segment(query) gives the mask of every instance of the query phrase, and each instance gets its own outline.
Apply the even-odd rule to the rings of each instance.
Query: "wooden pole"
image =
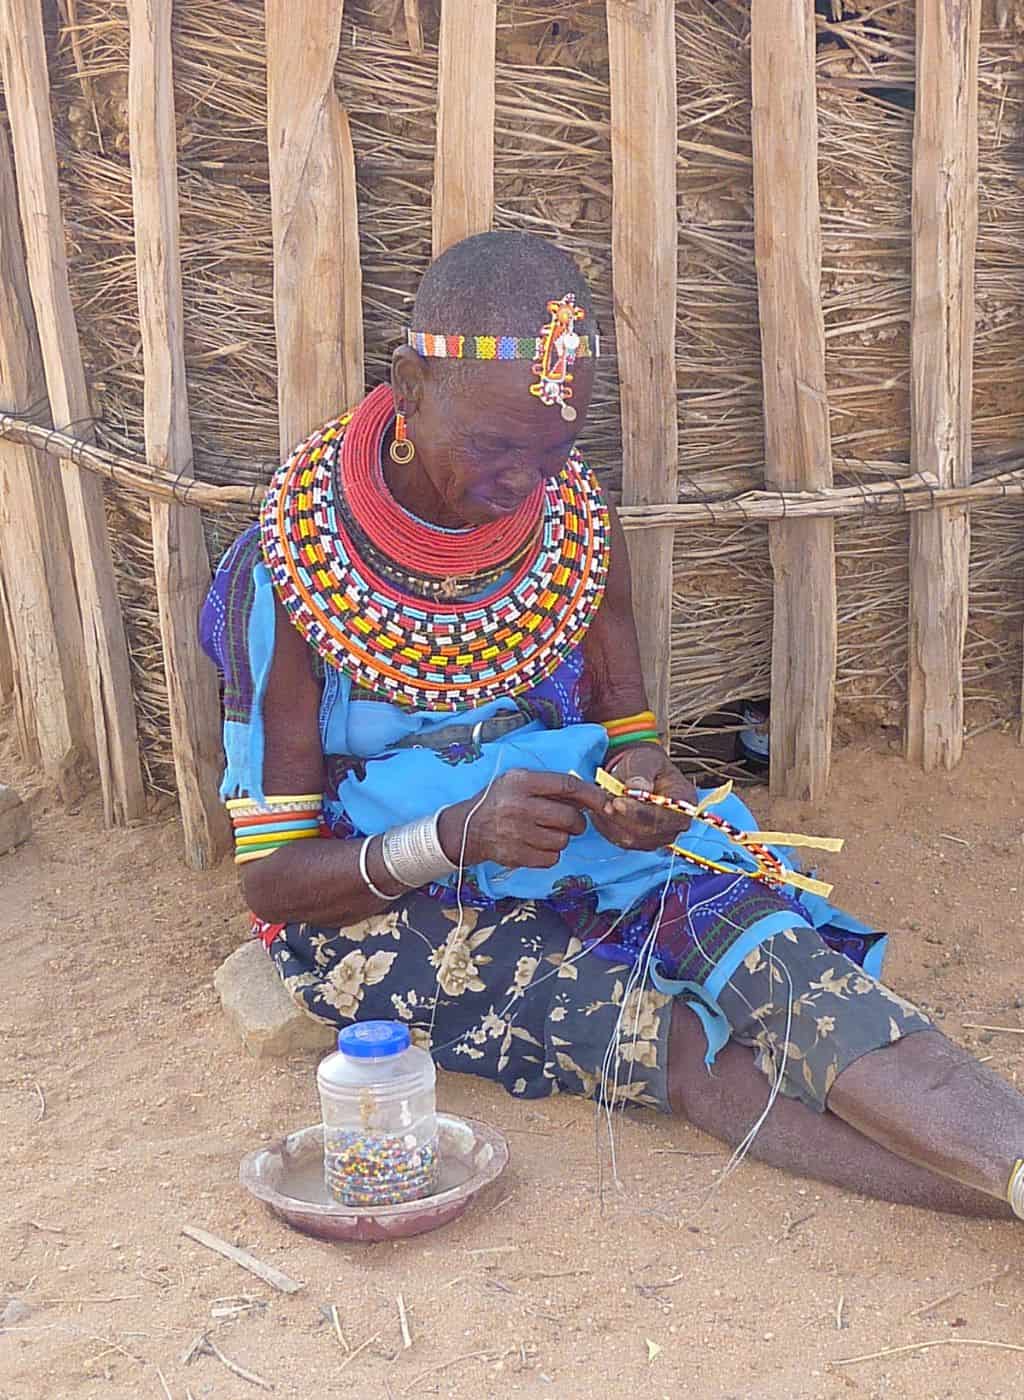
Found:
[[[12,646],[13,630],[9,597],[4,578],[3,558],[0,554],[0,704],[11,703],[13,710],[15,738],[22,756],[26,762],[33,765],[39,762],[40,754],[33,715],[30,709],[28,696],[19,671],[16,666]]]
[[[130,0],[129,120],[136,260],[143,355],[146,451],[149,462],[186,480],[193,476],[193,456],[185,371],[171,34],[172,0]],[[211,578],[200,510],[191,507],[154,501],[151,506],[154,570],[169,707],[171,737],[187,864],[194,869],[209,869],[229,847],[228,823],[217,793],[222,765],[219,693],[214,669],[200,649],[196,621]]]
[[[494,139],[497,0],[442,0],[438,63],[437,128],[432,211],[433,253],[435,258],[459,240],[491,229],[494,207]]]
[[[825,367],[825,337],[821,293],[821,248],[818,186],[814,0],[753,0],[751,38],[753,166],[755,205],[755,256],[758,278],[764,399],[766,486],[786,490],[829,490],[833,482]],[[774,580],[770,744],[772,793],[817,801],[827,790],[831,754],[837,635],[833,523],[824,519],[774,522],[768,527]]]
[[[16,680],[6,593],[3,582],[2,565],[2,554],[0,554],[0,706],[13,700]]]
[[[343,0],[306,0],[297,8],[293,0],[265,0],[268,97],[268,135],[274,251],[274,304],[277,347],[280,447],[283,455],[327,419],[359,401],[363,393],[363,329],[354,152],[347,118],[334,91],[334,69],[340,41]]]
[[[912,466],[935,475],[941,487],[967,486],[972,476],[972,365],[974,334],[974,271],[977,230],[977,100],[981,0],[918,0],[912,232],[913,284],[911,351]],[[961,758],[963,745],[963,651],[967,625],[970,518],[965,508],[928,512],[911,520],[908,667],[907,756],[928,770],[953,767]]]
[[[28,273],[52,414],[58,426],[74,423],[83,438],[91,438],[91,413],[68,279],[47,66],[40,0],[0,0],[0,50],[8,117],[11,128]],[[145,805],[127,647],[105,517],[102,485],[96,477],[65,462],[62,474],[74,559],[106,822],[113,825],[144,816]]]
[[[623,437],[623,505],[633,507],[673,503],[678,495],[678,436],[675,355],[677,264],[676,144],[676,74],[673,0],[609,0],[607,14],[611,87],[612,215],[613,281]],[[640,645],[649,702],[663,728],[668,724],[673,566],[673,530],[664,527],[648,532],[630,548]]]
[[[68,802],[81,794],[83,771],[96,754],[82,633],[64,497],[58,472],[28,445],[0,440],[0,553],[3,557],[9,618],[8,640],[17,664],[23,725],[33,731],[28,748],[38,757],[46,777]],[[17,192],[6,132],[0,129],[0,401],[14,409],[34,410],[37,418],[46,418],[44,377],[17,210]]]

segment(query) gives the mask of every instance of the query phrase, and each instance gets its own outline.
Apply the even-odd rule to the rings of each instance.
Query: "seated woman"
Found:
[[[223,672],[228,797],[244,891],[264,942],[290,994],[313,1016],[341,1025],[357,1018],[401,1018],[442,1067],[486,1076],[525,1099],[567,1091],[654,1106],[738,1144],[778,1090],[751,1149],[761,1159],[884,1198],[962,1212],[1024,1215],[1024,1098],[944,1038],[922,1012],[877,982],[881,936],[793,886],[752,879],[747,856],[700,821],[685,834],[686,849],[717,869],[666,849],[679,838],[680,816],[594,786],[601,765],[632,787],[692,802],[695,791],[665,756],[644,693],[622,528],[574,446],[590,404],[598,342],[588,286],[570,257],[535,236],[492,232],[455,245],[426,272],[406,343],[394,353],[391,381],[297,449],[272,482],[258,524],[239,539],[222,562],[203,613],[203,641]],[[716,810],[748,830],[754,819],[731,797]]]

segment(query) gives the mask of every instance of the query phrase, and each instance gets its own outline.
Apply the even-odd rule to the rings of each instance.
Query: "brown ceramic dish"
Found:
[[[507,1142],[501,1132],[479,1121],[439,1114],[440,1183],[438,1191],[422,1200],[390,1206],[345,1207],[329,1199],[323,1184],[323,1133],[321,1124],[305,1128],[247,1154],[240,1165],[241,1184],[287,1224],[302,1232],[333,1242],[375,1242],[407,1237],[434,1230],[463,1214],[475,1198],[499,1176],[510,1159]]]

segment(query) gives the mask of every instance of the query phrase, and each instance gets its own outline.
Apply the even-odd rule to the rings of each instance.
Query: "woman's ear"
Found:
[[[410,419],[414,418],[421,406],[425,389],[426,373],[424,362],[410,345],[396,347],[392,358],[391,382],[397,410]]]

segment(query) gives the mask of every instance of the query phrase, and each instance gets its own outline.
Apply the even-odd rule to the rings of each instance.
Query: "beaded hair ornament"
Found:
[[[699,820],[721,832],[754,862],[754,870],[742,872],[752,879],[774,886],[785,884],[827,898],[832,892],[832,885],[786,868],[768,846],[773,845],[810,848],[836,852],[841,851],[844,843],[841,838],[820,837],[778,832],[744,832],[710,809],[730,795],[733,787],[731,781],[708,794],[697,804],[627,786],[604,769],[598,769],[594,779],[597,785],[612,796],[628,798],[675,812],[692,820]],[[675,854],[702,867],[724,874],[737,874],[736,870],[674,844],[668,848]]]
[[[535,336],[439,334],[409,330],[406,335],[409,344],[421,357],[436,358],[509,361],[529,359],[538,382],[530,386],[530,393],[545,404],[560,407],[562,418],[569,422],[575,421],[578,413],[569,401],[572,397],[573,366],[578,358],[598,358],[600,354],[600,338],[578,333],[575,322],[586,318],[586,311],[576,305],[575,294],[569,293],[546,304],[550,319]]]

